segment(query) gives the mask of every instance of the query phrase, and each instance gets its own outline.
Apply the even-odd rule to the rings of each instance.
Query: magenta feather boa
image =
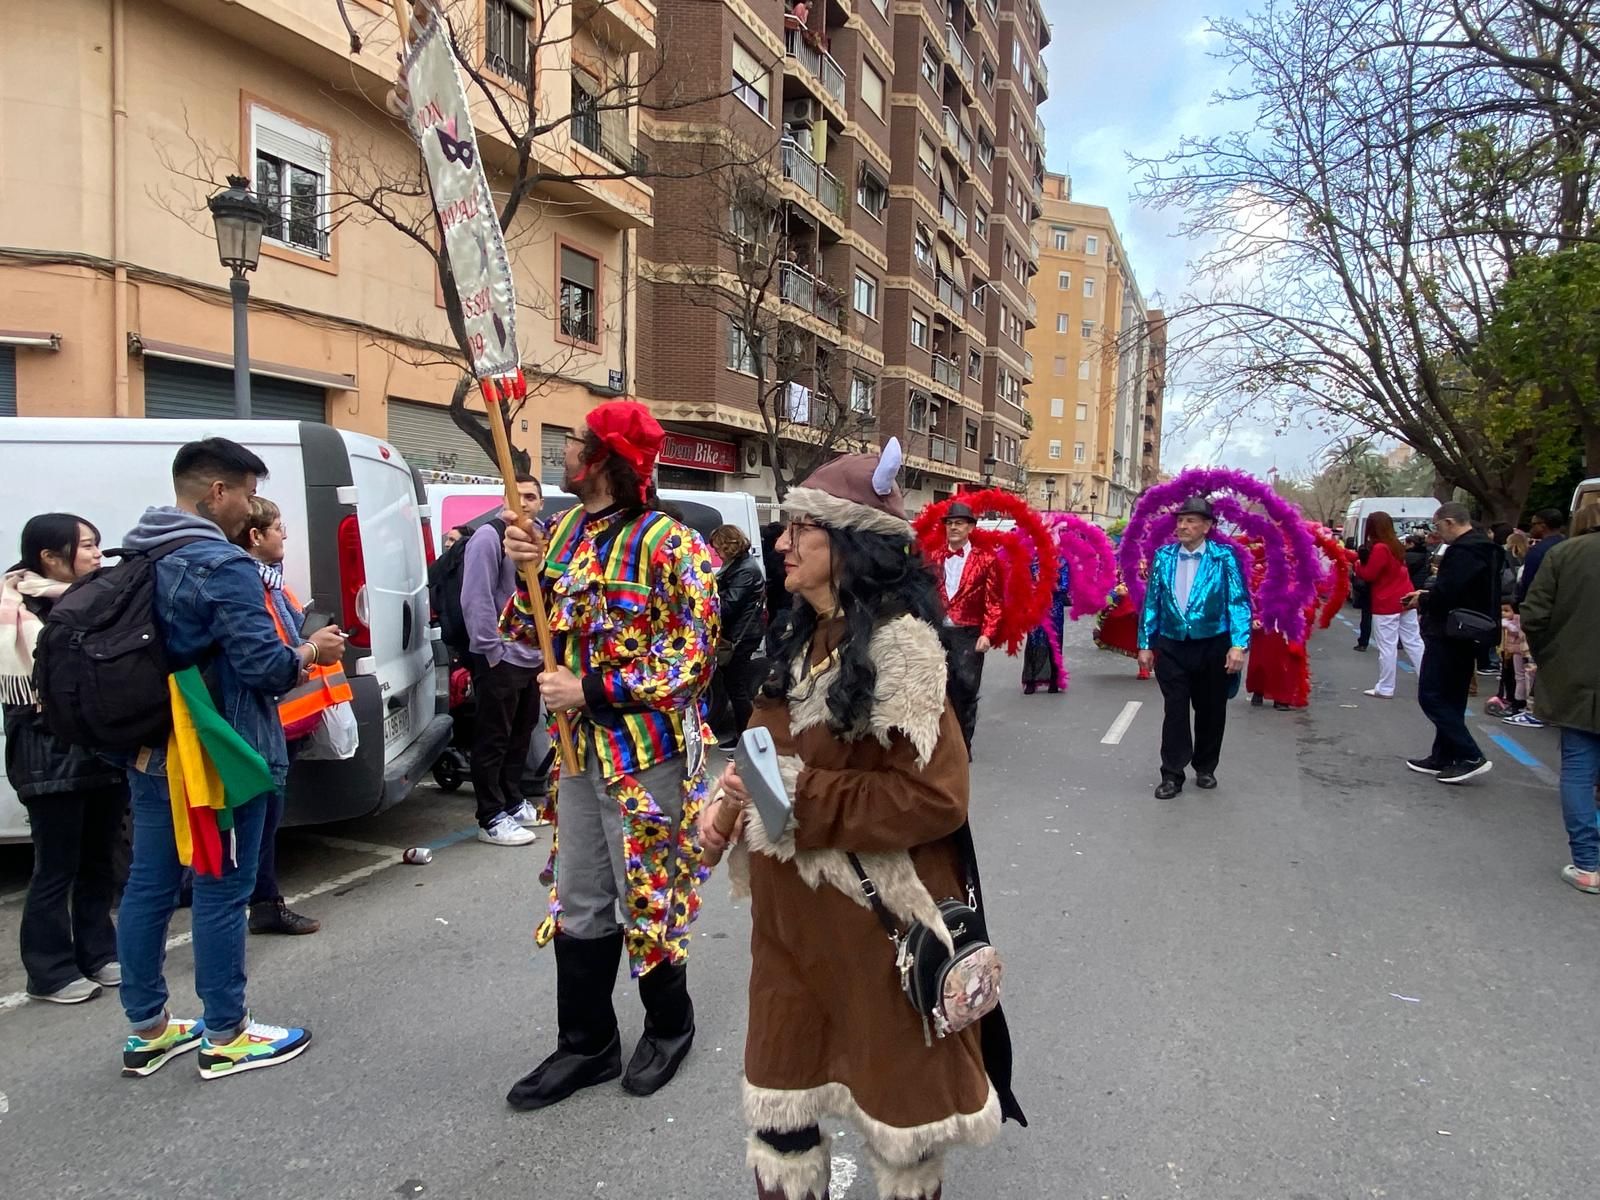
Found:
[[[1268,484],[1244,472],[1225,468],[1189,468],[1168,482],[1142,493],[1130,518],[1117,557],[1134,607],[1142,606],[1145,590],[1144,576],[1157,548],[1171,537],[1177,519],[1173,510],[1191,495],[1210,496],[1218,517],[1246,535],[1261,538],[1265,547],[1266,572],[1256,603],[1257,616],[1264,628],[1281,632],[1290,643],[1304,642],[1307,632],[1306,609],[1314,603],[1325,572],[1325,558],[1298,508],[1273,492]],[[1214,529],[1211,538],[1228,545],[1238,558],[1246,581],[1251,577],[1251,559],[1237,540]]]
[[[1098,614],[1105,606],[1106,598],[1116,583],[1117,571],[1115,551],[1109,538],[1100,527],[1072,513],[1052,512],[1043,516],[1055,539],[1060,555],[1069,567],[1070,615],[1073,620]]]

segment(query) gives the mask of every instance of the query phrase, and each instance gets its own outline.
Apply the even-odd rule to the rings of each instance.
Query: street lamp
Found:
[[[997,461],[994,455],[990,454],[983,459],[983,480],[985,489],[991,488],[993,484],[993,479]]]
[[[228,188],[210,198],[207,205],[212,213],[220,263],[231,271],[230,286],[233,316],[234,392],[234,417],[248,420],[251,416],[248,340],[249,273],[258,266],[263,231],[270,212],[265,203],[251,190],[246,176],[229,175]]]
[[[1057,485],[1054,477],[1047,477],[1044,484],[1044,490],[1047,507],[1047,511],[1053,511],[1053,508]]]
[[[1098,499],[1098,491],[1091,491],[1089,499],[1090,503],[1090,515],[1091,521],[1095,518]]]

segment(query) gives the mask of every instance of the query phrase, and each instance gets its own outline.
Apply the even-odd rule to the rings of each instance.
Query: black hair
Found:
[[[858,738],[868,732],[875,695],[876,669],[869,655],[870,638],[879,624],[906,614],[930,624],[944,642],[943,622],[944,608],[938,582],[910,537],[823,526],[832,552],[839,606],[845,621],[845,635],[838,648],[839,666],[837,677],[827,694],[828,729],[842,739]],[[786,615],[787,621],[772,642],[773,670],[761,688],[764,696],[788,701],[795,662],[809,653],[819,619],[810,604],[796,603]]]
[[[20,541],[21,559],[12,570],[25,569],[40,575],[47,574],[42,558],[45,551],[53,552],[70,564],[75,562],[81,526],[90,530],[98,543],[101,535],[97,527],[86,519],[69,513],[51,512],[34,516],[27,521],[22,530]]]
[[[515,481],[519,484],[532,484],[537,487],[541,498],[543,497],[543,485],[541,480],[534,474],[527,472],[518,472],[515,476]]]
[[[618,454],[610,452],[593,429],[584,428],[582,461],[589,470],[598,470],[606,480],[613,502],[627,519],[647,511],[665,511],[652,481],[644,481],[643,496],[641,500],[641,481],[637,471]]]
[[[186,444],[180,448],[173,461],[172,474],[175,483],[186,481],[196,484],[207,484],[219,478],[235,483],[241,482],[246,476],[254,476],[259,480],[267,478],[266,464],[255,454],[244,446],[225,438],[213,437]]]
[[[1540,522],[1553,531],[1559,531],[1565,528],[1567,521],[1565,514],[1560,509],[1549,508],[1537,511],[1534,515],[1534,519]]]

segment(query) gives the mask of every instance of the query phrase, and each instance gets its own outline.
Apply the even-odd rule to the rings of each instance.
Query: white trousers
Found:
[[[1406,611],[1399,614],[1374,615],[1374,634],[1379,654],[1379,678],[1375,690],[1382,696],[1392,696],[1395,690],[1398,646],[1403,645],[1412,666],[1420,674],[1424,649],[1419,627],[1418,614],[1414,611]]]

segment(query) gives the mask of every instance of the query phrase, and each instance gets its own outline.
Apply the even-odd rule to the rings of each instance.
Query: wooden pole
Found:
[[[531,521],[521,514],[521,501],[509,439],[501,404],[501,380],[485,379],[480,384],[488,415],[488,422],[496,453],[496,460],[504,482],[507,509],[515,515],[519,528],[532,533]],[[542,561],[519,563],[519,572],[528,589],[539,647],[543,656],[546,672],[558,666],[542,594]],[[579,771],[569,715],[565,710],[553,710],[555,715],[564,776],[575,778]]]

